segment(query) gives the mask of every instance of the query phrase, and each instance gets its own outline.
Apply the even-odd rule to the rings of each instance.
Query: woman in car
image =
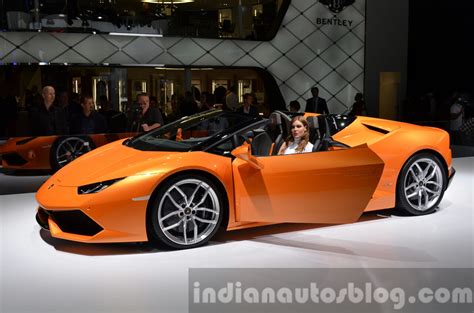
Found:
[[[291,134],[285,141],[281,147],[278,154],[281,155],[285,155],[299,153],[303,153],[312,152],[313,146],[309,141],[309,134],[308,123],[304,116],[297,116],[292,119],[291,124]]]

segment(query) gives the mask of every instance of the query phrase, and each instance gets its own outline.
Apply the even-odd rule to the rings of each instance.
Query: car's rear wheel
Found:
[[[172,248],[179,249],[193,248],[206,244],[216,233],[221,225],[224,214],[225,207],[225,203],[219,189],[214,182],[202,175],[183,175],[171,179],[161,186],[154,200],[151,209],[150,222],[151,234],[154,239],[160,243]]]
[[[401,211],[413,215],[422,215],[432,213],[436,209],[443,197],[447,181],[447,176],[441,161],[434,155],[427,153],[421,153],[410,158],[403,167],[398,180],[397,187],[397,208]]]
[[[50,157],[50,161],[52,169],[56,171],[73,161],[75,159],[90,151],[95,148],[94,143],[90,137],[86,136],[64,136],[58,138],[53,144],[51,148]]]

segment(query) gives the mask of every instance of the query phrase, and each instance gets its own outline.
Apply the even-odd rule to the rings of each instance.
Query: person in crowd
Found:
[[[209,94],[208,92],[202,92],[201,95],[201,99],[200,104],[201,102],[200,112],[203,112],[208,110],[213,109],[215,103],[215,99],[213,94]]]
[[[3,105],[1,105],[4,101],[4,99],[3,95],[0,94],[0,137],[1,138],[5,137],[7,132],[7,108]]]
[[[463,98],[464,97],[460,96],[453,101],[450,107],[450,130],[452,138],[451,140],[453,144],[461,144],[462,134],[460,130],[464,120],[464,111]]]
[[[173,93],[170,100],[166,105],[165,109],[166,121],[168,123],[172,122],[176,120],[181,116],[178,101],[177,95]]]
[[[294,100],[290,102],[289,106],[290,112],[299,112],[301,108],[300,103],[296,100]]]
[[[68,133],[67,120],[66,115],[63,109],[57,106],[53,105],[55,98],[55,89],[51,86],[45,86],[42,91],[43,104],[36,108],[32,107],[30,114],[30,124],[32,128],[32,134],[38,136],[63,135]]]
[[[158,109],[150,107],[150,99],[148,94],[142,93],[137,96],[137,101],[139,108],[131,124],[131,131],[137,132],[150,131],[159,127],[164,124],[162,115]]]
[[[226,88],[222,86],[218,86],[214,91],[215,100],[215,104],[214,107],[218,109],[226,109],[225,103],[227,90],[226,89]]]
[[[18,112],[18,104],[17,97],[12,94],[13,89],[7,86],[1,87],[0,85],[0,137],[12,137],[16,135],[16,131]]]
[[[365,102],[364,97],[362,93],[357,93],[354,99],[355,101],[353,105],[352,106],[351,110],[348,114],[352,116],[356,116],[367,115],[367,111]]]
[[[58,106],[62,108],[65,112],[67,115],[69,108],[69,97],[67,91],[61,91],[60,93],[59,91],[58,102]]]
[[[32,108],[38,109],[42,103],[43,102],[43,98],[42,97],[38,91],[38,87],[34,84],[31,89],[32,90],[27,90],[25,96],[25,102],[26,110],[31,113]]]
[[[305,110],[306,112],[310,112],[322,114],[329,114],[328,106],[327,105],[326,100],[320,97],[319,96],[319,91],[318,87],[313,87],[311,90],[313,97],[307,100],[306,104],[306,108]]]
[[[158,98],[155,96],[150,96],[150,107],[155,108],[157,108],[160,112],[160,113],[163,117],[163,113],[161,107],[160,109]]]
[[[184,98],[180,105],[182,115],[185,116],[189,116],[195,114],[199,112],[199,109],[197,103],[194,98],[193,93],[189,91],[185,92]]]
[[[79,116],[82,111],[82,109],[80,105],[75,105],[70,102],[69,96],[67,91],[62,91],[59,93],[58,100],[58,106],[62,108],[64,111],[66,115],[69,124],[76,116]]]
[[[238,111],[235,112],[242,114],[244,114],[254,116],[258,116],[258,111],[256,107],[252,104],[253,102],[253,96],[250,94],[248,93],[243,96],[244,103],[243,101],[243,106],[236,110]]]
[[[225,103],[228,110],[232,111],[236,111],[238,108],[239,103],[238,97],[236,93],[236,89],[235,86],[231,86],[227,91],[225,99]]]
[[[76,134],[90,134],[107,133],[107,122],[105,117],[94,110],[95,108],[94,102],[92,96],[83,96],[81,99],[82,112],[74,117],[71,124],[71,133]]]
[[[108,100],[107,96],[103,95],[99,97],[99,101],[101,108],[98,112],[106,118],[107,124],[109,133],[120,133],[125,131],[127,127],[127,119],[126,115],[122,112],[118,111],[112,109],[109,101]]]
[[[278,154],[280,155],[284,155],[300,153],[305,153],[312,152],[313,144],[309,142],[309,134],[308,123],[304,116],[297,116],[292,119],[291,124],[291,134],[285,141],[281,147]]]
[[[79,93],[73,92],[69,98],[70,106],[71,111],[75,113],[72,114],[80,113],[82,111],[81,102],[81,97]]]
[[[192,89],[192,91],[193,97],[196,102],[198,106],[198,111],[200,107],[201,92],[200,91],[197,87],[193,86]]]
[[[150,107],[152,108],[156,108],[159,112],[163,119],[163,112],[159,105],[158,98],[155,96],[150,96]]]

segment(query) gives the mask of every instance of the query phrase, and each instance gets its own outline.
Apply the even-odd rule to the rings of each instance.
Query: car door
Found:
[[[276,156],[252,157],[255,162],[251,163],[242,158],[236,158],[233,162],[234,188],[236,205],[236,217],[237,221],[268,222],[339,223],[347,223],[356,221],[364,210],[372,196],[382,174],[384,163],[366,144],[354,148],[332,151]]]

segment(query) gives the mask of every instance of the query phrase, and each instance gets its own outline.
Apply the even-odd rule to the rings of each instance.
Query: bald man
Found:
[[[58,135],[68,134],[68,132],[66,115],[63,109],[54,105],[55,95],[55,89],[51,86],[45,86],[42,91],[43,104],[32,110],[30,116],[33,135],[41,136]]]

